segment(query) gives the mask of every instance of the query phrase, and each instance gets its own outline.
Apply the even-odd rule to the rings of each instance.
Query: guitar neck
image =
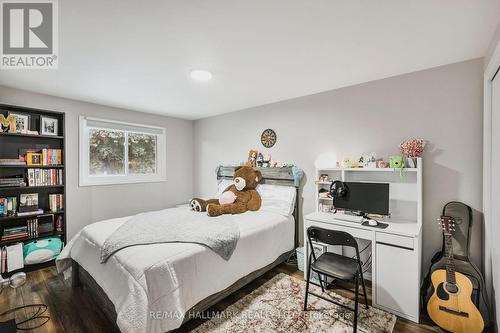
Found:
[[[455,269],[455,265],[453,255],[453,249],[452,238],[451,234],[445,234],[445,253],[447,258],[446,271],[446,278],[447,282],[452,284],[456,284]]]

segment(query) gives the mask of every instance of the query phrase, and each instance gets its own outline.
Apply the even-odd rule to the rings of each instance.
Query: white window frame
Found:
[[[139,183],[157,182],[166,181],[166,132],[165,128],[147,125],[143,125],[99,118],[80,116],[79,119],[79,186],[109,185]],[[125,141],[125,175],[89,175],[90,148],[89,150],[90,129],[97,128],[111,130],[115,130],[128,133],[151,134],[156,135],[157,139],[156,148],[156,173],[152,174],[128,174],[128,140]]]

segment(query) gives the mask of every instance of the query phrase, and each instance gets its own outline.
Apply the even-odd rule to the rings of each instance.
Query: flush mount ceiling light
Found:
[[[207,81],[211,80],[213,76],[212,73],[206,70],[202,70],[198,69],[196,70],[192,70],[190,73],[191,78],[197,81]]]

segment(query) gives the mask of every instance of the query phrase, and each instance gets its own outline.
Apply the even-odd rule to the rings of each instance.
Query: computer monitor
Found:
[[[351,211],[355,211],[366,214],[370,214],[389,215],[389,183],[375,183],[353,182],[344,182],[344,185],[347,190],[346,196],[335,198],[334,205],[336,209],[343,209]]]

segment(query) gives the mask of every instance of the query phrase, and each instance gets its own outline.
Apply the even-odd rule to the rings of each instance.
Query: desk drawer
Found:
[[[332,230],[343,231],[348,233],[352,235],[353,237],[358,238],[373,240],[373,232],[357,227],[359,225],[353,224],[353,226],[347,226],[336,224],[317,221],[310,220],[305,220],[305,232],[309,226],[315,226],[322,228]],[[304,236],[307,237],[305,233],[304,232]]]
[[[414,238],[403,236],[396,235],[380,232],[376,232],[376,242],[379,243],[386,244],[384,245],[399,247],[409,249],[411,250],[414,249]]]

